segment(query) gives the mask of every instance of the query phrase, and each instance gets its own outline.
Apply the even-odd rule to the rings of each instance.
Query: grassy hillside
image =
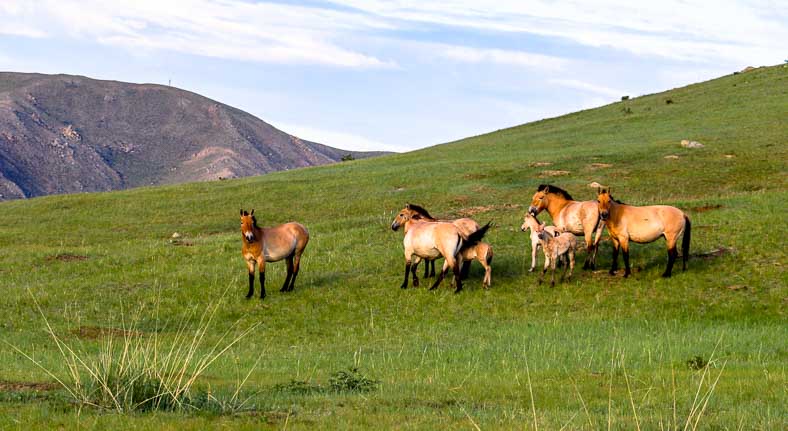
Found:
[[[776,429],[788,427],[786,291],[785,213],[788,208],[788,69],[778,65],[410,153],[236,180],[0,203],[0,284],[5,295],[0,307],[0,428],[68,427],[199,429],[209,426],[248,429],[382,428],[629,429]],[[22,384],[54,381],[8,345],[13,345],[55,371],[65,372],[59,351],[49,338],[33,297],[53,327],[69,343],[95,353],[103,342],[97,335],[136,317],[139,337],[174,338],[173,321],[198,329],[198,316],[209,304],[220,304],[208,336],[209,345],[228,329],[233,335],[259,321],[260,327],[209,368],[198,387],[225,394],[260,359],[243,391],[255,408],[233,415],[169,412],[116,415],[71,405],[61,389],[33,391]],[[518,227],[538,183],[558,184],[579,199],[593,199],[592,180],[613,187],[614,196],[630,204],[671,204],[685,210],[694,223],[689,271],[661,280],[666,258],[664,242],[632,246],[633,277],[608,276],[611,246],[605,241],[598,257],[599,271],[578,271],[572,281],[549,288],[527,272],[531,258],[527,237]],[[406,202],[416,202],[442,217],[468,215],[497,224],[487,237],[494,248],[492,290],[481,290],[481,268],[475,264],[464,292],[454,296],[446,280],[439,290],[401,289],[402,234],[388,229],[393,216]],[[245,300],[246,270],[241,258],[237,216],[239,208],[254,208],[262,225],[299,220],[312,232],[294,293],[278,293],[285,274],[282,263],[268,265],[268,299]],[[353,367],[381,384],[370,393],[301,392],[293,382],[326,387],[333,373]],[[689,151],[679,146],[680,139],[700,140],[706,148]]]

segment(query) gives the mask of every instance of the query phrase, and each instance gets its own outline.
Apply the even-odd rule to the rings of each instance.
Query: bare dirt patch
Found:
[[[711,205],[706,205],[697,207],[689,208],[689,211],[698,212],[705,212],[718,209],[723,207],[723,205],[721,204],[709,204]]]
[[[540,176],[545,177],[551,177],[569,175],[571,171],[559,170],[546,170],[541,172]]]
[[[475,180],[487,178],[491,176],[490,174],[482,173],[470,173],[463,175],[464,180],[465,179],[471,180]]]
[[[716,249],[706,252],[694,253],[689,256],[696,258],[709,259],[721,257],[735,252],[735,248],[722,246]]]
[[[550,162],[534,162],[529,164],[530,167],[543,167],[552,165],[552,163]]]
[[[463,205],[467,204],[470,200],[470,197],[466,195],[459,195],[452,198],[452,202],[455,204],[459,205]]]
[[[4,381],[0,381],[0,391],[47,391],[56,389],[60,386],[56,383],[40,382],[24,382]]]
[[[89,259],[87,256],[64,253],[61,254],[53,255],[46,257],[46,261],[59,261],[63,262],[82,261]]]
[[[189,241],[176,239],[177,240],[170,240],[170,244],[174,245],[175,246],[183,246],[190,247],[194,245],[194,243]]]
[[[81,326],[73,330],[70,332],[80,338],[92,340],[110,336],[120,337],[125,336],[139,336],[143,334],[137,331],[133,331],[116,328],[107,328],[91,326]]]
[[[593,169],[600,169],[613,167],[613,164],[607,163],[593,163],[588,166],[592,168]]]
[[[518,204],[503,204],[501,205],[497,205],[477,206],[460,209],[458,212],[459,215],[463,217],[470,217],[474,215],[488,212],[496,210],[516,209],[522,206]]]

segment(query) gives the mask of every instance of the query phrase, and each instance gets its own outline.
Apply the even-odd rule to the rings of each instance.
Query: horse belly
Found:
[[[628,231],[629,239],[634,242],[639,243],[649,243],[654,241],[661,237],[664,231],[660,223],[648,222],[636,228],[629,227]]]

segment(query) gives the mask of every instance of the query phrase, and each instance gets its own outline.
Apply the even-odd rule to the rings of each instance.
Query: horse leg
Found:
[[[574,249],[570,249],[568,252],[569,264],[569,272],[568,279],[571,279],[573,272],[575,264],[575,254]]]
[[[544,276],[547,270],[550,265],[551,258],[546,254],[545,255],[545,262],[543,268],[543,269],[538,280],[538,284],[540,284],[543,282]]]
[[[290,285],[288,289],[288,291],[293,291],[294,289],[296,278],[300,271],[300,262],[301,254],[297,252],[294,256],[293,261],[293,273],[292,277],[290,281]]]
[[[529,272],[533,272],[535,268],[537,261],[538,241],[532,241],[531,264],[531,268],[530,266]]]
[[[617,271],[618,267],[618,259],[620,244],[618,240],[614,238],[612,239],[613,245],[612,264],[611,268],[609,272],[610,275],[615,275]]]
[[[620,240],[620,244],[622,251],[625,267],[625,271],[624,278],[627,278],[631,273],[630,265],[629,260],[629,252],[628,239]]]
[[[279,292],[285,292],[289,291],[290,283],[294,271],[293,256],[289,256],[291,257],[286,258],[287,270],[287,274],[283,285]]]
[[[408,281],[409,273],[411,270],[411,261],[410,259],[406,259],[405,269],[404,276],[404,280],[401,286],[400,285],[401,289],[406,289],[408,285]]]
[[[448,263],[448,259],[447,258],[444,262],[442,269],[438,275],[436,280],[430,288],[429,290],[433,290],[437,288],[442,281],[448,271],[449,267]]]
[[[261,254],[261,257],[257,260],[259,276],[260,288],[261,288],[260,299],[264,299],[266,295],[265,286],[265,261]]]
[[[254,265],[253,261],[247,261],[248,273],[249,287],[248,292],[246,296],[247,299],[250,298],[254,295]]]
[[[435,267],[435,260],[432,260],[428,263],[430,263],[430,273],[429,277],[434,277],[436,276]]]
[[[555,273],[557,261],[561,260],[559,259],[561,258],[553,257],[551,260],[551,266],[550,264],[551,270],[551,278],[550,282],[551,288],[554,287],[555,283]]]
[[[471,260],[466,260],[468,261],[463,261],[462,266],[461,264],[460,275],[461,279],[467,279],[469,275]]]
[[[483,286],[485,289],[489,289],[491,282],[491,267],[487,260],[487,256],[477,256],[477,258],[485,270],[485,274],[483,280]]]
[[[668,260],[666,270],[661,276],[667,278],[671,276],[673,266],[678,255],[676,244],[678,235],[671,236],[665,235],[668,255]]]
[[[591,263],[592,260],[591,257],[594,252],[595,247],[592,236],[593,231],[589,231],[584,228],[584,236],[586,248],[586,255],[583,267],[584,270],[593,269]]]
[[[593,245],[593,253],[591,256],[590,269],[593,270],[595,269],[595,263],[601,237],[605,224],[600,220],[597,224]]]
[[[427,260],[425,260],[425,266],[424,271],[423,278],[428,278],[429,276],[430,265],[431,261]]]
[[[417,267],[421,260],[422,259],[417,256],[416,256],[413,261],[411,270],[413,287],[419,287],[419,280],[417,276]],[[429,265],[429,261],[425,261],[425,270]]]
[[[456,286],[454,293],[459,293],[462,289],[462,271],[460,268],[463,264],[461,258],[454,261],[452,268],[454,275],[455,286]],[[470,264],[470,260],[466,263]]]

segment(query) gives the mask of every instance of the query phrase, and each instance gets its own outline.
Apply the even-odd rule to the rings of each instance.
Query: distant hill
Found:
[[[79,76],[0,72],[0,200],[66,193],[113,190],[146,185],[178,183],[242,177],[295,168],[334,163],[349,154],[354,158],[372,157],[384,153],[345,151],[294,137],[245,112],[190,92],[168,86],[97,80]]]

